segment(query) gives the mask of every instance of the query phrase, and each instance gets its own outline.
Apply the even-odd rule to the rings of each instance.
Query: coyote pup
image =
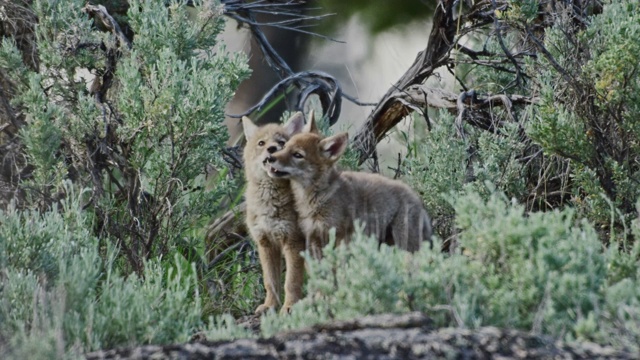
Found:
[[[265,160],[275,152],[282,149],[286,141],[294,134],[301,131],[304,125],[303,113],[299,112],[291,117],[284,126],[272,123],[258,128],[247,116],[242,119],[244,131],[247,141],[243,156],[247,183],[246,192],[246,222],[251,236],[257,244],[266,292],[265,302],[256,309],[255,314],[261,314],[280,305],[282,255],[284,255],[286,265],[285,290],[285,298],[281,312],[288,313],[292,305],[301,299],[304,268],[304,261],[300,254],[305,248],[305,240],[298,224],[298,219],[295,209],[295,202],[291,192],[289,180],[269,177],[266,170],[270,169]]]
[[[338,171],[334,165],[344,152],[348,141],[347,132],[323,139],[318,135],[312,117],[301,133],[294,136],[286,143],[284,149],[271,155],[267,160],[270,167],[268,173],[274,179],[290,179],[301,227],[308,242],[307,247],[313,256],[321,258],[321,248],[328,243],[329,229],[334,227],[336,232],[336,243],[348,242],[354,230],[354,220],[359,220],[365,223],[365,232],[370,235],[374,235],[382,242],[413,252],[419,249],[422,241],[431,240],[431,226],[430,219],[418,195],[404,183],[386,178],[380,175],[361,172]]]

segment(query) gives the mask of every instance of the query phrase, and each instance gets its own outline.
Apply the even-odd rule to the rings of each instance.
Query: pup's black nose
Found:
[[[267,148],[268,153],[272,154],[276,152],[279,149],[275,146],[271,146]]]
[[[273,163],[277,160],[274,157],[270,156],[266,158],[266,162],[271,163]]]

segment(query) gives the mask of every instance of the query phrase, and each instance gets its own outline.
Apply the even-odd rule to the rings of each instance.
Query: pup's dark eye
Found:
[[[259,141],[258,144],[258,146],[264,146],[265,145],[265,141]]]
[[[283,147],[285,145],[285,141],[284,141],[281,140],[277,142],[278,144],[279,145]]]
[[[296,158],[301,159],[304,157],[301,153],[297,152],[293,153],[292,156]]]

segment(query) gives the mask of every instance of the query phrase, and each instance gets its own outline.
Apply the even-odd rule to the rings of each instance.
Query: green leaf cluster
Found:
[[[574,210],[555,211],[525,215],[525,207],[514,202],[497,192],[485,199],[472,191],[452,200],[459,232],[459,247],[449,255],[441,253],[437,242],[434,250],[425,245],[418,253],[410,254],[392,247],[378,246],[378,241],[363,235],[361,227],[348,246],[327,245],[322,261],[307,257],[309,273],[306,298],[294,306],[291,316],[270,314],[263,318],[262,334],[268,336],[282,330],[300,328],[335,319],[344,320],[372,314],[423,311],[434,320],[436,326],[461,326],[465,327],[494,326],[519,329],[558,336],[570,340],[593,340],[639,350],[636,342],[640,333],[637,324],[640,291],[636,285],[640,274],[638,260],[640,246],[636,244],[630,251],[610,250],[605,252],[594,228],[587,221],[578,219]]]
[[[79,187],[93,189],[88,207],[98,218],[96,225],[101,237],[118,240],[131,269],[141,273],[145,259],[162,256],[171,258],[176,250],[203,256],[206,251],[196,230],[216,213],[216,205],[235,195],[239,188],[237,182],[219,176],[216,187],[207,186],[205,167],[221,168],[225,165],[220,154],[226,145],[227,133],[224,122],[224,109],[238,85],[249,73],[244,57],[228,54],[217,38],[224,25],[218,3],[197,1],[191,9],[182,1],[147,0],[130,2],[126,19],[134,36],[131,43],[114,32],[102,32],[85,13],[83,1],[52,1],[36,0],[32,7],[39,21],[36,31],[40,69],[36,72],[27,70],[21,61],[15,43],[5,40],[0,50],[0,63],[7,65],[8,77],[14,81],[18,91],[13,104],[25,113],[27,125],[21,128],[21,137],[31,172],[21,186],[30,199],[26,206],[46,210],[65,194],[62,184],[69,179]],[[97,85],[98,92],[90,92],[90,84]],[[184,244],[196,244],[185,250]]]
[[[539,83],[540,106],[532,108],[532,118],[527,127],[527,134],[543,148],[545,153],[563,157],[570,160],[574,204],[584,215],[608,228],[611,216],[610,205],[614,206],[615,227],[628,227],[635,200],[640,196],[639,173],[637,155],[640,151],[639,100],[640,82],[637,75],[640,56],[640,47],[634,39],[640,34],[640,15],[638,4],[632,1],[613,1],[604,5],[601,14],[594,15],[584,30],[580,32],[568,32],[567,23],[561,22],[546,33],[545,44],[549,54],[530,64],[530,73],[534,74]],[[617,231],[611,227],[607,232]]]
[[[2,224],[0,228],[0,263],[2,286],[0,290],[0,336],[4,338],[0,351],[2,358],[29,359],[75,358],[88,351],[119,346],[187,341],[193,330],[201,324],[201,301],[198,293],[197,276],[194,267],[182,268],[178,259],[161,262],[158,258],[149,262],[141,276],[123,273],[117,265],[117,250],[112,246],[103,249],[99,239],[90,233],[92,218],[82,209],[83,193],[77,194],[69,182],[64,185],[70,195],[59,207],[46,212],[17,210],[14,206],[0,213]]]

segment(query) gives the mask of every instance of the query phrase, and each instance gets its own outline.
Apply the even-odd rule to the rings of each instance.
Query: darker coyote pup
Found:
[[[410,187],[400,181],[386,178],[380,175],[361,172],[338,171],[334,165],[346,149],[348,136],[344,133],[322,139],[317,133],[312,117],[301,133],[293,136],[285,145],[283,150],[274,153],[268,158],[269,174],[273,179],[290,179],[301,227],[308,243],[307,247],[313,256],[321,257],[321,248],[328,243],[329,229],[336,228],[336,243],[349,241],[354,229],[354,221],[359,220],[364,223],[366,233],[376,236],[380,241],[413,252],[420,248],[422,241],[431,240],[431,222],[420,198]]]

